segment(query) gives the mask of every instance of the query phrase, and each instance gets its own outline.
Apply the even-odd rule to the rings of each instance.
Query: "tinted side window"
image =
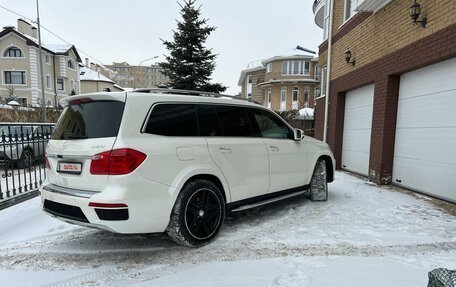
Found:
[[[215,106],[217,117],[222,128],[223,136],[230,137],[252,137],[253,133],[250,124],[249,119],[245,110],[243,107],[229,106]]]
[[[277,116],[270,112],[263,110],[257,109],[253,109],[249,108],[248,110],[251,120],[253,128],[255,132],[255,136],[263,137],[268,138],[294,138],[291,129]]]
[[[198,113],[199,115],[200,132],[201,136],[223,136],[223,131],[218,119],[217,114],[216,106],[212,105],[200,105]]]
[[[158,135],[171,136],[198,136],[198,129],[196,105],[190,104],[159,104],[154,106],[148,121],[145,132]]]

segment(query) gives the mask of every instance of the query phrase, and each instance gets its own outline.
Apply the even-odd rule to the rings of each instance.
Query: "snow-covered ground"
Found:
[[[237,286],[410,286],[427,286],[427,272],[438,267],[456,269],[456,217],[442,210],[425,197],[411,195],[391,188],[377,187],[349,174],[338,172],[336,181],[329,185],[330,192],[329,201],[321,203],[311,202],[303,196],[256,210],[241,213],[227,219],[220,235],[216,241],[200,249],[190,249],[175,245],[165,235],[121,235],[69,225],[41,213],[39,197],[0,212],[0,286]]]

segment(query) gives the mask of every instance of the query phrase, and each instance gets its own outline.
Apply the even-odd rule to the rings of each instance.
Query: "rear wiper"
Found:
[[[65,135],[64,133],[62,139],[85,139],[89,138],[87,136],[74,134],[65,133]]]

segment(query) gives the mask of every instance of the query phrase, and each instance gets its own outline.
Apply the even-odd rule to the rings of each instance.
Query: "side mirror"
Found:
[[[304,131],[300,129],[294,129],[294,140],[297,141],[301,141],[304,137]]]

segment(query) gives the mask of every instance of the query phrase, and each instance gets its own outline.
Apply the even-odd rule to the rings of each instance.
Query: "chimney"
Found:
[[[37,39],[38,37],[37,28],[32,26],[31,28],[31,32],[32,36],[33,37]]]
[[[33,37],[32,32],[31,24],[26,21],[27,20],[22,19],[18,19],[17,22],[17,30],[22,33]]]
[[[85,66],[88,68],[90,68],[90,63],[88,58],[85,58]]]

